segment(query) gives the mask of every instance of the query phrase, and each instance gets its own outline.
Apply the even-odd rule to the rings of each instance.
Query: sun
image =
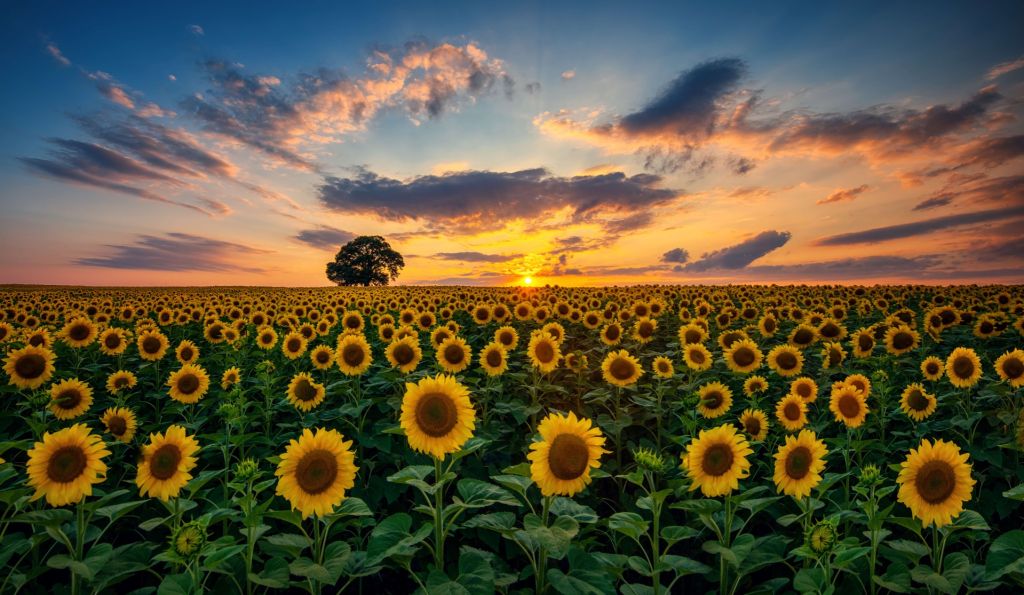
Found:
[[[530,276],[524,276],[522,280],[523,285],[528,286],[532,285],[533,281],[532,277]]]

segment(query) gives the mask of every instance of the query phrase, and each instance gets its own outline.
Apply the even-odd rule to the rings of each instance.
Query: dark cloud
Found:
[[[742,157],[733,157],[729,162],[732,172],[738,175],[743,175],[753,170],[756,166],[756,162],[750,159]]]
[[[689,255],[688,251],[682,248],[674,248],[664,253],[661,258],[661,262],[683,264],[687,263],[689,259]]]
[[[236,257],[266,254],[270,252],[240,244],[183,233],[169,233],[163,236],[142,235],[132,244],[107,246],[114,251],[110,256],[80,258],[73,261],[75,265],[119,269],[133,269],[157,271],[176,271],[237,272],[260,273],[266,270],[262,268],[235,264]]]
[[[1016,136],[999,137],[984,139],[969,146],[958,158],[963,162],[961,166],[980,165],[987,168],[993,168],[1001,165],[1006,162],[1024,155],[1024,135],[1014,135]]]
[[[679,270],[690,272],[703,272],[711,270],[725,269],[729,270],[742,269],[763,256],[787,243],[791,237],[791,233],[768,230],[738,244],[703,254],[700,259],[682,266]]]
[[[855,199],[861,194],[870,189],[870,185],[863,184],[854,188],[844,189],[839,189],[833,192],[823,199],[817,201],[817,204],[826,204],[844,201],[851,201]]]
[[[623,218],[605,221],[603,223],[603,227],[605,232],[616,235],[620,235],[627,232],[640,230],[650,226],[654,219],[654,215],[650,210],[633,214]]]
[[[592,176],[558,177],[541,168],[510,172],[468,171],[422,176],[403,181],[380,176],[368,170],[359,170],[352,178],[326,177],[318,189],[320,201],[328,208],[348,213],[370,213],[389,220],[428,219],[440,225],[458,225],[469,228],[494,228],[509,220],[533,218],[568,207],[577,221],[589,220],[598,214],[619,213],[634,215],[639,211],[666,204],[681,195],[681,191],[657,187],[662,180],[659,176],[644,174],[628,176],[620,172]],[[622,227],[637,225],[643,217],[616,222]]]
[[[916,211],[926,210],[943,206],[950,204],[956,196],[949,194],[942,194],[931,197],[920,202],[912,208]]]
[[[831,236],[820,239],[815,243],[820,246],[837,245],[848,245],[879,242],[923,235],[950,228],[981,223],[994,222],[1024,216],[1024,206],[1014,206],[1014,207],[964,213],[933,218],[910,223],[882,227]]]
[[[343,230],[325,226],[319,226],[312,229],[304,229],[294,236],[296,240],[318,249],[331,250],[336,250],[356,237],[356,234]]]
[[[509,261],[521,257],[523,254],[498,255],[500,254],[489,254],[473,251],[465,251],[463,252],[437,253],[431,257],[438,259],[452,261],[469,262],[492,263],[500,263]]]

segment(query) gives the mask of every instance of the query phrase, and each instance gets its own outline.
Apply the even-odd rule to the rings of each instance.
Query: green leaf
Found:
[[[567,516],[559,516],[550,527],[545,527],[539,516],[531,513],[524,518],[523,525],[525,532],[532,540],[548,550],[551,557],[558,559],[562,558],[568,550],[571,540],[578,533],[579,527],[577,521]]]
[[[661,537],[671,545],[679,541],[691,538],[696,536],[700,533],[697,530],[687,526],[666,526],[661,529]]]
[[[930,588],[949,595],[953,595],[955,591],[949,581],[942,575],[938,573],[929,565],[918,565],[911,570],[911,577],[916,581],[924,584]]]
[[[943,560],[943,569],[942,576],[947,580],[951,587],[952,593],[958,593],[970,569],[971,565],[969,560],[964,552],[956,552],[946,556]]]
[[[171,574],[164,577],[157,590],[157,595],[191,595],[193,589],[192,578],[187,574]]]
[[[468,508],[480,508],[496,504],[503,504],[511,506],[519,506],[519,502],[515,497],[513,493],[506,489],[488,482],[475,479],[461,479],[457,485],[457,490],[461,499],[461,503]],[[460,503],[457,497],[455,502]]]
[[[909,592],[911,588],[911,576],[907,567],[901,563],[893,563],[887,569],[883,576],[876,575],[872,578],[877,585],[894,592],[901,593]]]
[[[687,557],[678,555],[663,555],[661,558],[661,563],[674,571],[677,575],[684,576],[692,574],[704,574],[711,571],[710,567],[702,563]]]
[[[108,519],[112,522],[115,521],[136,508],[147,502],[143,500],[128,502],[105,506],[96,509],[95,514]]]
[[[332,584],[330,572],[324,567],[305,557],[301,557],[289,564],[289,569],[292,574],[304,578],[308,578],[326,584]]]
[[[288,564],[284,558],[278,557],[273,557],[265,564],[264,568],[259,574],[249,573],[248,578],[252,583],[274,589],[283,589],[288,587],[290,574]]]
[[[491,595],[494,591],[495,573],[488,558],[479,550],[469,547],[462,547],[460,551],[459,564],[459,575],[456,582],[464,587],[471,595]]]
[[[295,554],[304,549],[310,546],[313,542],[309,537],[301,534],[275,534],[266,537],[264,541],[269,544],[290,550]]]
[[[427,465],[406,466],[396,473],[386,478],[389,482],[401,484],[408,484],[413,481],[418,481],[422,482],[434,473],[434,467]]]
[[[996,580],[1009,573],[1024,574],[1024,530],[1012,530],[997,537],[991,544],[985,561],[986,577],[992,580]]]
[[[596,523],[599,519],[598,515],[592,508],[578,503],[571,498],[561,497],[555,497],[551,502],[550,512],[558,516],[568,516],[574,519],[581,524],[591,524]]]
[[[511,512],[496,512],[477,515],[462,523],[462,528],[477,528],[490,530],[505,533],[511,531],[514,526],[516,518],[515,514]]]
[[[649,523],[638,514],[630,512],[618,512],[609,517],[608,522],[609,528],[613,530],[628,536],[635,540],[639,540],[640,536],[646,534],[648,530]]]
[[[820,568],[802,568],[795,576],[793,580],[793,588],[802,593],[819,593],[824,591],[826,585],[824,569]]]
[[[1024,484],[1020,484],[1015,487],[1003,492],[1002,495],[1003,497],[1011,499],[1020,501],[1024,501]]]
[[[843,567],[860,558],[866,555],[872,549],[868,546],[862,546],[860,547],[847,548],[839,551],[834,557],[833,564],[838,567]]]
[[[324,561],[323,565],[327,570],[330,576],[330,580],[326,582],[329,585],[335,585],[344,572],[351,554],[351,547],[347,542],[338,540],[331,543],[327,546],[324,552]]]

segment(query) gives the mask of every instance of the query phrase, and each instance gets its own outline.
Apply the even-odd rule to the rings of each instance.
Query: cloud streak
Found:
[[[1000,221],[1024,216],[1024,205],[1006,208],[972,212],[939,217],[903,224],[881,227],[855,232],[840,234],[819,239],[814,244],[821,246],[830,246],[864,244],[869,244],[929,234],[937,231],[974,224]]]
[[[356,237],[355,233],[327,226],[317,226],[316,228],[300,230],[294,237],[294,239],[305,244],[318,249],[327,250],[336,250]]]
[[[763,256],[785,245],[791,238],[790,232],[783,232],[768,230],[737,244],[714,251],[703,254],[700,259],[681,266],[677,265],[675,270],[685,272],[704,272],[712,270],[735,270],[744,268]]]
[[[187,271],[263,273],[265,269],[237,263],[238,257],[259,256],[270,252],[240,244],[183,233],[168,233],[163,236],[141,235],[131,244],[106,246],[114,252],[108,256],[88,257],[80,258],[73,261],[75,265],[104,268],[178,272]]]
[[[853,188],[845,189],[838,189],[830,194],[825,198],[817,201],[817,204],[827,204],[844,201],[853,201],[860,195],[869,190],[870,186],[866,184],[861,185]]]

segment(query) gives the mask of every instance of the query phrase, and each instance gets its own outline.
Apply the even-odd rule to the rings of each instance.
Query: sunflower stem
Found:
[[[541,546],[537,560],[535,572],[535,591],[538,595],[542,595],[546,589],[546,570],[548,554],[547,549]],[[549,510],[553,496],[545,496],[543,500],[542,515],[541,515],[543,527],[548,527]]]
[[[434,505],[433,509],[434,515],[435,549],[435,566],[439,571],[444,572],[444,533],[443,520],[444,516],[443,491],[441,480],[443,474],[442,467],[442,459],[434,457],[435,469],[435,482]]]

